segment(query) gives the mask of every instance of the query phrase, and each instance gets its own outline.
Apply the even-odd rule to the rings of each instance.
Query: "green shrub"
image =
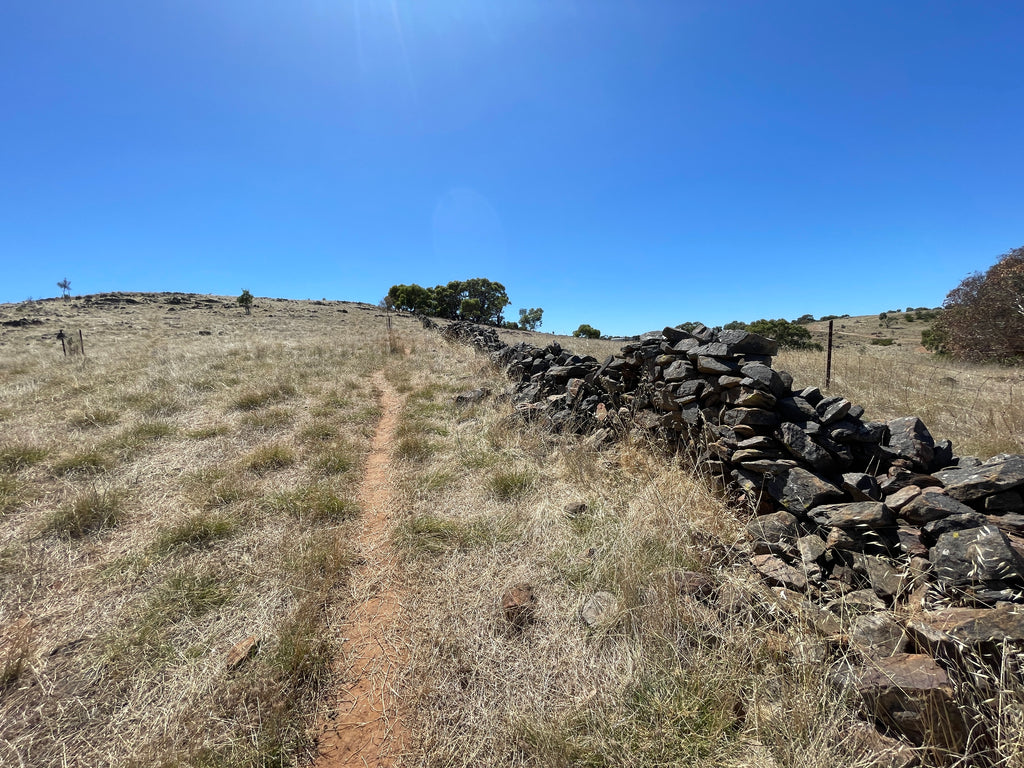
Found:
[[[890,338],[876,338],[871,340],[871,345],[877,346],[881,346],[885,347],[893,345],[896,339]]]
[[[123,513],[122,496],[119,492],[89,490],[82,494],[69,506],[51,513],[45,524],[42,532],[75,537],[80,537],[92,531],[115,526],[119,521]]]
[[[245,462],[245,466],[252,471],[260,474],[285,468],[294,464],[296,460],[294,452],[286,446],[278,444],[272,444],[259,447],[248,456]]]

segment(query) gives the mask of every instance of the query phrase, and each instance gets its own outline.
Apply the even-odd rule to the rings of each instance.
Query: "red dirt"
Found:
[[[391,447],[403,399],[378,372],[373,381],[381,391],[382,415],[374,436],[359,492],[363,523],[358,545],[364,560],[352,575],[352,582],[360,593],[357,604],[351,609],[342,628],[345,645],[334,669],[342,682],[330,707],[331,713],[318,742],[319,751],[314,768],[391,767],[405,750],[406,739],[396,689],[406,653],[396,629],[401,617],[400,597],[394,572],[396,559],[388,539],[390,530],[388,508],[391,501],[389,478]]]

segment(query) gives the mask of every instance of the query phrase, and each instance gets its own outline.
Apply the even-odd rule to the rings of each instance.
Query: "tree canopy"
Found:
[[[969,275],[946,296],[943,313],[936,319],[926,344],[931,348],[966,360],[1014,362],[1024,361],[1024,247],[1019,247],[1002,255],[997,262],[984,273],[978,272]]]
[[[518,327],[524,330],[535,331],[542,323],[543,308],[532,308],[528,309],[522,308],[519,311],[519,318]]]
[[[601,332],[588,324],[581,324],[572,334],[574,337],[581,338],[595,339],[600,338]]]
[[[801,324],[781,319],[762,319],[749,323],[735,321],[725,324],[724,329],[745,330],[775,340],[781,347],[793,349],[822,349],[821,345],[813,342],[810,331]]]
[[[394,285],[389,289],[386,299],[395,309],[449,319],[462,319],[497,325],[502,324],[504,308],[510,303],[504,285],[484,278],[472,278],[464,281],[452,281],[444,285],[427,288],[417,285]]]

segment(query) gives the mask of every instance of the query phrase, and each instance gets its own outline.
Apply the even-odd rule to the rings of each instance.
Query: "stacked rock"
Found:
[[[935,441],[921,420],[912,416],[882,422],[863,420],[864,409],[840,396],[826,396],[815,387],[794,390],[792,376],[771,367],[777,343],[747,331],[667,328],[641,336],[604,361],[563,350],[556,342],[542,348],[525,343],[507,346],[493,329],[460,322],[447,326],[445,333],[488,352],[515,383],[513,395],[521,412],[546,419],[553,428],[611,436],[620,420],[648,429],[689,450],[702,465],[737,483],[760,513],[748,526],[759,570],[769,582],[801,591],[837,596],[858,590],[885,604],[904,599],[924,584],[932,584],[932,595],[971,605],[993,605],[1001,601],[1024,602],[1024,456],[998,456],[986,462],[954,455],[949,441]]]

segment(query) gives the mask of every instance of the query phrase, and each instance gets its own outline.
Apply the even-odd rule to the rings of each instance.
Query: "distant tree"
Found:
[[[796,324],[804,325],[810,323],[815,322],[814,315],[808,313],[801,316],[792,322]]]
[[[1019,247],[1002,255],[996,263],[985,272],[971,274],[947,295],[942,312],[936,319],[932,328],[932,343],[953,356],[968,360],[981,361],[1024,362],[1024,247]]]
[[[253,297],[247,289],[243,289],[242,293],[238,296],[236,300],[239,305],[243,307],[247,315],[251,314],[251,308],[253,304]]]
[[[538,327],[542,325],[543,308],[533,308],[527,309],[521,308],[519,311],[519,318],[518,327],[524,330],[535,331]]]
[[[415,284],[410,285],[393,285],[385,298],[390,301],[393,309],[421,314],[433,314],[433,298],[430,290]]]
[[[63,280],[58,282],[57,285],[62,291],[62,297],[65,301],[70,300],[70,295],[69,293],[71,284],[69,280],[65,277]]]
[[[452,281],[444,285],[427,288],[416,285],[393,285],[387,294],[396,309],[420,313],[448,319],[470,319],[476,322],[487,323],[500,326],[503,322],[503,310],[510,303],[504,285],[484,278],[473,278],[465,281]],[[467,300],[474,302],[468,305],[468,314],[463,312],[463,303]]]
[[[888,312],[883,312],[878,315],[879,323],[886,328],[890,328],[894,319]]]
[[[597,339],[601,337],[601,332],[588,324],[582,324],[571,334],[575,337],[580,338]]]

